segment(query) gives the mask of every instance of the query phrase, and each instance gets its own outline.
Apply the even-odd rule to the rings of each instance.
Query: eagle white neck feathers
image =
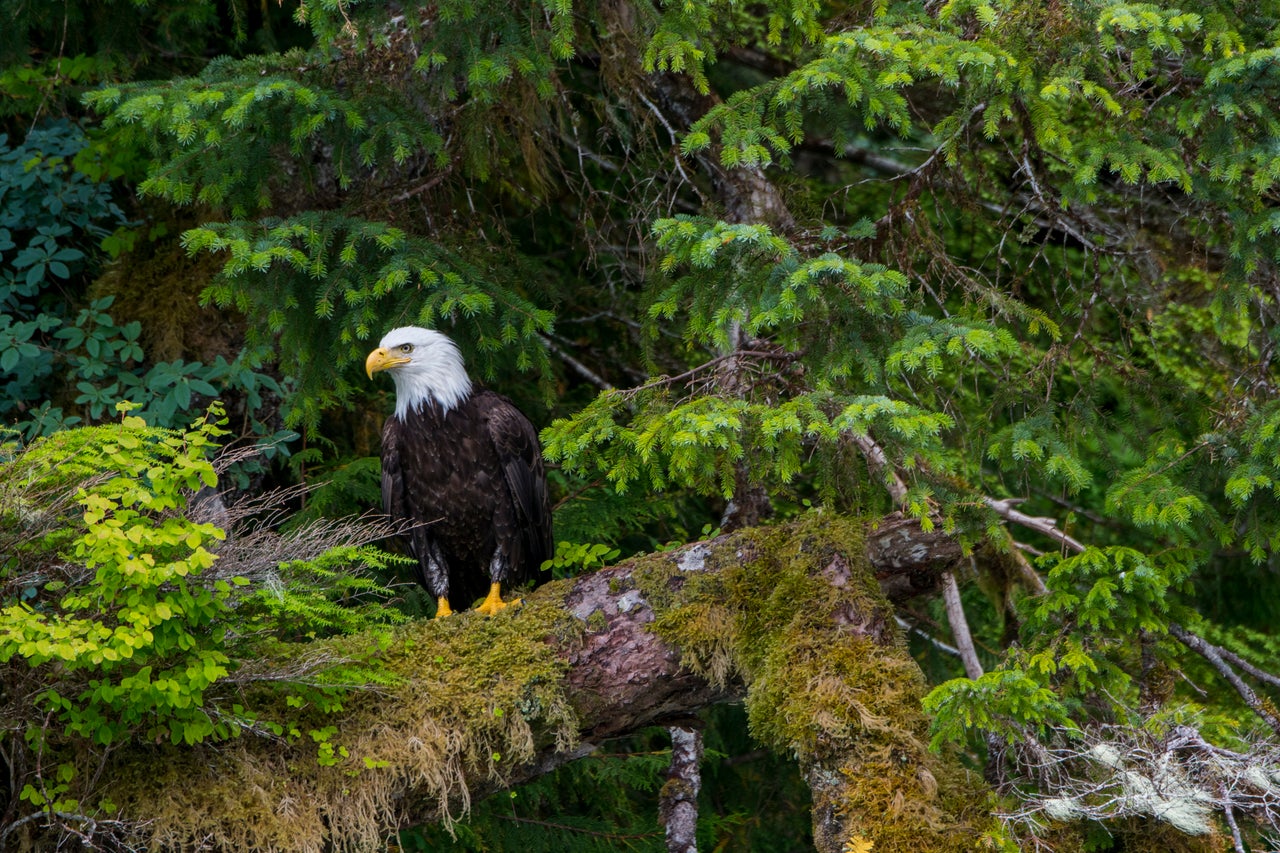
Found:
[[[426,406],[437,406],[445,414],[466,400],[471,394],[472,386],[460,352],[453,340],[438,332],[418,327],[401,327],[389,331],[382,339],[378,348],[370,356],[366,366],[372,376],[372,371],[395,367],[390,373],[396,388],[396,415],[402,419],[411,412]]]

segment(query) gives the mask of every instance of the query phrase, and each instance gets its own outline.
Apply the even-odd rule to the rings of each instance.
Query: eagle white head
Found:
[[[412,326],[393,329],[383,337],[378,347],[366,359],[366,371],[370,379],[378,372],[388,370],[396,386],[396,415],[402,418],[411,411],[418,410],[425,404],[438,405],[442,412],[447,412],[464,401],[471,394],[471,382],[466,372],[463,359],[454,341],[437,331]]]

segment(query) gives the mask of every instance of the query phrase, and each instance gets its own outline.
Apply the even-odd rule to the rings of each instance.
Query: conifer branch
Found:
[[[1262,701],[1257,695],[1239,676],[1225,658],[1223,650],[1175,623],[1169,623],[1169,632],[1184,645],[1204,658],[1232,687],[1246,704],[1276,732],[1280,734],[1280,718],[1276,714],[1271,703]],[[1085,546],[1056,527],[1054,519],[1030,516],[1012,508],[1010,499],[996,500],[988,497],[984,499],[985,503],[1003,517],[1044,534],[1076,552],[1084,552]],[[1269,683],[1276,684],[1278,679],[1246,663],[1248,667],[1245,671]],[[1239,661],[1238,657],[1227,653]]]

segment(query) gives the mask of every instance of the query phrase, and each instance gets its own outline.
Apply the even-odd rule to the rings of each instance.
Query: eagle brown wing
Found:
[[[428,527],[419,510],[412,505],[405,476],[405,468],[400,446],[406,427],[397,416],[391,416],[385,423],[382,436],[381,473],[381,490],[383,510],[393,521],[412,524],[406,534],[411,555],[416,559],[415,574],[420,584],[433,594],[437,594],[438,582],[433,584],[430,577],[429,556],[432,552]]]
[[[399,434],[399,424],[397,419],[393,417],[386,420],[382,434],[381,471],[381,494],[384,513],[396,520],[407,518],[408,513],[404,503],[404,484],[398,444]]]
[[[511,581],[516,584],[535,578],[542,563],[553,556],[552,520],[543,460],[536,430],[526,416],[505,397],[490,391],[479,391],[483,399],[477,401],[485,410],[485,420],[503,475],[515,515],[517,529],[510,541],[521,553],[512,553]]]

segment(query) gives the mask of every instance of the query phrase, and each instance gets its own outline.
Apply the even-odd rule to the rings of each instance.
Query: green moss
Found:
[[[585,621],[588,631],[595,633],[604,631],[607,627],[607,619],[602,611],[596,610],[591,613]]]
[[[490,620],[472,612],[436,622],[417,622],[398,629],[390,645],[378,657],[393,683],[381,689],[354,692],[338,710],[290,706],[290,691],[264,685],[247,688],[245,705],[262,709],[260,718],[290,721],[276,748],[263,750],[258,736],[245,734],[235,743],[192,749],[163,747],[118,752],[109,771],[113,780],[110,793],[117,816],[148,821],[142,828],[151,847],[186,848],[201,840],[223,849],[277,849],[302,850],[379,848],[387,828],[400,826],[410,813],[420,818],[438,803],[446,823],[466,815],[471,797],[465,778],[487,778],[495,786],[542,747],[571,748],[577,737],[577,721],[561,684],[566,664],[544,638],[581,632],[581,625],[560,607],[564,590],[552,590]],[[366,659],[368,637],[342,639],[294,649],[295,658],[323,655],[333,659]],[[288,667],[283,659],[273,669]]]
[[[975,839],[993,827],[982,781],[927,751],[927,721],[920,704],[925,688],[923,676],[907,651],[868,565],[848,562],[864,554],[863,523],[813,512],[792,526],[747,530],[714,552],[724,564],[707,566],[716,571],[682,572],[676,564],[635,573],[637,585],[649,595],[657,613],[654,630],[681,649],[683,664],[717,683],[740,677],[748,686],[746,703],[752,735],[768,747],[796,755],[814,790],[815,814],[834,814],[847,840],[857,837],[873,842],[875,851],[972,850]],[[687,578],[679,601],[670,591],[683,574]]]
[[[565,661],[548,637],[573,642],[596,623],[576,619],[562,607],[573,580],[545,585],[520,608],[489,620],[474,613],[401,627],[376,657],[390,683],[379,690],[353,692],[341,709],[295,708],[279,686],[245,684],[243,704],[294,726],[267,749],[255,734],[212,748],[145,747],[118,751],[107,766],[117,817],[146,820],[144,844],[181,849],[201,841],[226,849],[365,849],[379,847],[388,829],[436,812],[447,823],[466,814],[472,793],[466,780],[483,779],[485,791],[505,785],[512,771],[543,747],[570,748],[579,726],[564,686]],[[747,531],[708,547],[639,559],[628,580],[655,609],[654,630],[681,649],[683,663],[715,682],[747,684],[746,708],[752,736],[772,749],[796,755],[815,795],[815,832],[834,850],[856,836],[873,842],[875,851],[968,850],[992,823],[980,780],[926,751],[926,721],[919,705],[924,681],[907,653],[869,567],[855,562],[863,552],[863,524],[815,512],[792,525]],[[295,648],[293,656],[322,654],[334,659],[367,660],[369,637],[352,637]],[[265,671],[277,671],[291,662],[286,652]]]
[[[676,778],[670,778],[660,788],[659,798],[664,801],[681,800],[695,800],[697,792],[688,780]]]

